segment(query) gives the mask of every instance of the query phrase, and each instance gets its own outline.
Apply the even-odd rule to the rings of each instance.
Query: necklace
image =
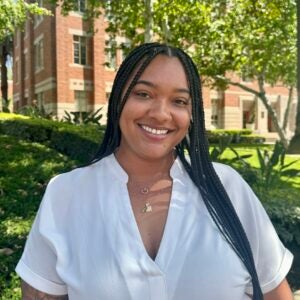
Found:
[[[156,197],[162,194],[166,193],[170,193],[172,188],[172,181],[169,176],[170,175],[165,175],[158,178],[157,178],[146,183],[146,182],[140,183],[142,182],[135,182],[131,179],[128,183],[128,189],[131,196],[138,198],[144,202],[144,205],[141,211],[143,213],[149,213],[153,211],[153,204],[151,204],[151,198]]]

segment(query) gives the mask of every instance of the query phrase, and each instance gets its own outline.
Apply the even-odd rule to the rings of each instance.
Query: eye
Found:
[[[134,91],[134,95],[142,99],[148,99],[150,98],[150,94],[148,92],[144,91]]]
[[[189,100],[184,98],[178,98],[174,100],[174,103],[178,106],[185,106],[189,105]]]

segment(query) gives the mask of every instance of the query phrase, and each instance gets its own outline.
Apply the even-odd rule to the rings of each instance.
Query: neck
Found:
[[[174,161],[175,157],[173,152],[166,156],[166,157],[155,160],[153,159],[147,159],[131,155],[123,152],[118,149],[115,153],[116,158],[122,167],[126,172],[130,178],[137,178],[141,181],[158,176],[169,175],[171,167]]]

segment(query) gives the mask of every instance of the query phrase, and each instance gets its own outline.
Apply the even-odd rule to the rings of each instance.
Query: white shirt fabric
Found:
[[[249,274],[238,257],[219,232],[212,220],[202,200],[198,190],[190,179],[179,159],[175,160],[170,173],[173,180],[173,186],[168,216],[159,250],[154,261],[147,255],[134,216],[127,189],[128,176],[118,163],[113,154],[94,164],[60,175],[52,179],[49,184],[32,228],[22,257],[17,266],[16,270],[23,280],[38,290],[55,295],[68,294],[71,300],[87,299],[154,300],[199,300],[243,300],[250,299],[245,293],[251,293],[251,282]],[[250,242],[261,286],[264,293],[274,289],[285,277],[291,265],[293,256],[281,243],[263,207],[245,181],[230,167],[220,164],[215,164],[216,170],[240,218]]]

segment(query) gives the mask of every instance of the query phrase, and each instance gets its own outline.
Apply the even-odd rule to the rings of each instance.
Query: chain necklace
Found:
[[[144,205],[141,211],[143,213],[149,213],[153,211],[152,205],[150,201],[150,198],[166,193],[170,193],[172,188],[172,181],[169,176],[170,175],[166,175],[150,182],[145,183],[137,182],[133,182],[131,179],[128,183],[128,188],[131,194],[136,196],[142,200],[143,200],[145,204]],[[163,181],[163,187],[161,188],[155,189],[155,185],[159,183],[159,181],[162,185],[161,181]]]

